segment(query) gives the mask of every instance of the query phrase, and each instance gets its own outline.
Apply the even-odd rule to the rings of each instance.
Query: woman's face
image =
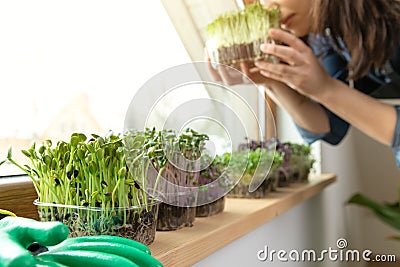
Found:
[[[280,21],[283,28],[291,32],[297,36],[300,37],[306,36],[310,32],[311,24],[311,13],[310,15],[311,7],[312,0],[261,0],[261,3],[266,7],[279,7],[281,12],[280,17]]]

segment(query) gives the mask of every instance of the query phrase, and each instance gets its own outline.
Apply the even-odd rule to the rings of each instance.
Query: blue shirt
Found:
[[[333,77],[345,82],[348,75],[347,63],[351,59],[344,44],[340,41],[340,47],[336,47],[328,37],[324,36],[310,36],[308,41],[314,52],[318,57],[325,70]],[[318,140],[322,140],[334,145],[339,144],[346,134],[349,128],[349,123],[339,117],[322,105],[321,105],[329,117],[330,132],[319,134],[308,131],[297,125],[297,129],[305,141],[310,144]],[[392,82],[392,80],[389,76],[382,74],[382,70],[375,70],[371,69],[367,75],[354,82],[354,88],[368,95],[372,94],[375,90]],[[391,145],[393,149],[396,160],[397,166],[400,167],[400,106],[395,106],[397,113],[397,119],[394,136]],[[400,47],[393,59],[390,60],[391,65],[396,73],[400,73]],[[400,88],[395,88],[396,92],[398,90],[400,97]]]

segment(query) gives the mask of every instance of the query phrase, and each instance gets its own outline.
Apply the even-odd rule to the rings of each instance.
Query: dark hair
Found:
[[[341,38],[348,49],[351,56],[351,60],[347,66],[353,71],[348,78],[353,79],[359,78],[367,74],[371,67],[377,68],[382,66],[385,62],[393,56],[396,48],[400,40],[400,0],[313,0],[312,15],[315,19],[312,26],[312,31],[316,33],[324,33],[325,28],[329,27],[333,38],[338,46],[338,39]]]

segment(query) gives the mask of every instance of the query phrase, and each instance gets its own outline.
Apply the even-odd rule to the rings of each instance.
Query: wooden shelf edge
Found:
[[[237,239],[241,237],[300,203],[319,193],[329,185],[336,181],[336,176],[333,174],[323,174],[317,177],[312,177],[308,183],[294,184],[288,187],[277,189],[280,191],[270,194],[270,197],[263,199],[234,199],[228,198],[226,201],[226,207],[223,213],[207,218],[196,218],[193,227],[180,229],[180,230],[168,232],[157,232],[155,241],[150,247],[153,255],[161,261],[166,266],[189,266],[208,256]]]
[[[164,232],[157,231],[155,242],[149,246],[153,256],[159,259],[166,267],[173,266],[189,266],[212,254],[218,250],[262,225],[291,208],[317,194],[336,180],[335,174],[323,174],[317,177],[312,177],[308,183],[296,184],[283,188],[279,188],[277,192],[271,193],[268,198],[262,199],[227,199],[225,211],[223,213],[207,218],[196,218],[193,227],[180,229],[176,231]],[[33,201],[37,196],[31,180],[25,176],[21,178],[2,178],[0,181],[0,208],[9,210],[15,213],[19,216],[38,219],[37,210],[33,205]]]
[[[18,216],[24,217],[31,218],[38,220],[38,214],[37,209],[32,202],[37,198],[37,194],[35,190],[31,179],[26,176],[21,177],[3,178],[0,179],[0,208],[14,212]]]

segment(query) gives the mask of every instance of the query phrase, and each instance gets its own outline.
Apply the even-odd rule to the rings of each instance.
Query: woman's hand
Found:
[[[265,83],[266,78],[260,74],[259,70],[252,71],[250,66],[248,62],[241,62],[236,64],[232,66],[221,64],[216,64],[215,68],[210,61],[210,58],[206,55],[205,61],[207,62],[208,70],[211,76],[214,81],[220,81],[227,85],[246,84],[254,83],[261,84]]]
[[[265,53],[273,55],[281,59],[281,63],[269,63],[265,61],[257,61],[256,66],[260,69],[260,73],[266,77],[286,84],[293,89],[304,95],[317,100],[322,97],[327,93],[331,92],[329,88],[334,79],[329,76],[322,67],[313,53],[312,49],[309,47],[301,40],[295,36],[289,33],[279,29],[271,29],[269,32],[269,36],[275,40],[280,41],[288,46],[273,44],[265,44],[261,45],[261,50]]]
[[[330,110],[338,116],[376,140],[387,145],[392,145],[397,117],[396,109],[392,106],[381,102],[357,90],[350,90],[348,85],[331,77],[326,73],[309,47],[298,38],[291,34],[277,29],[272,29],[268,32],[272,38],[289,46],[263,44],[261,48],[264,52],[279,57],[284,63],[272,64],[262,61],[257,62],[257,65],[263,75],[267,77],[284,83],[288,85],[298,92],[320,103]],[[302,117],[296,118],[294,112],[290,113],[298,125],[306,129],[317,133],[330,127],[326,116],[318,108],[309,101],[306,101],[308,108],[301,111]],[[314,120],[300,121],[311,116],[315,114],[319,114]],[[314,127],[320,123],[325,123],[325,126],[319,129]],[[305,114],[306,109],[309,114]]]
[[[216,81],[220,81],[227,85],[231,86],[232,85],[248,83],[248,78],[246,83],[246,78],[243,74],[239,72],[240,70],[240,65],[236,68],[226,65],[221,64],[217,64],[215,69],[212,65],[210,61],[207,61],[209,73],[210,73],[212,78]]]

